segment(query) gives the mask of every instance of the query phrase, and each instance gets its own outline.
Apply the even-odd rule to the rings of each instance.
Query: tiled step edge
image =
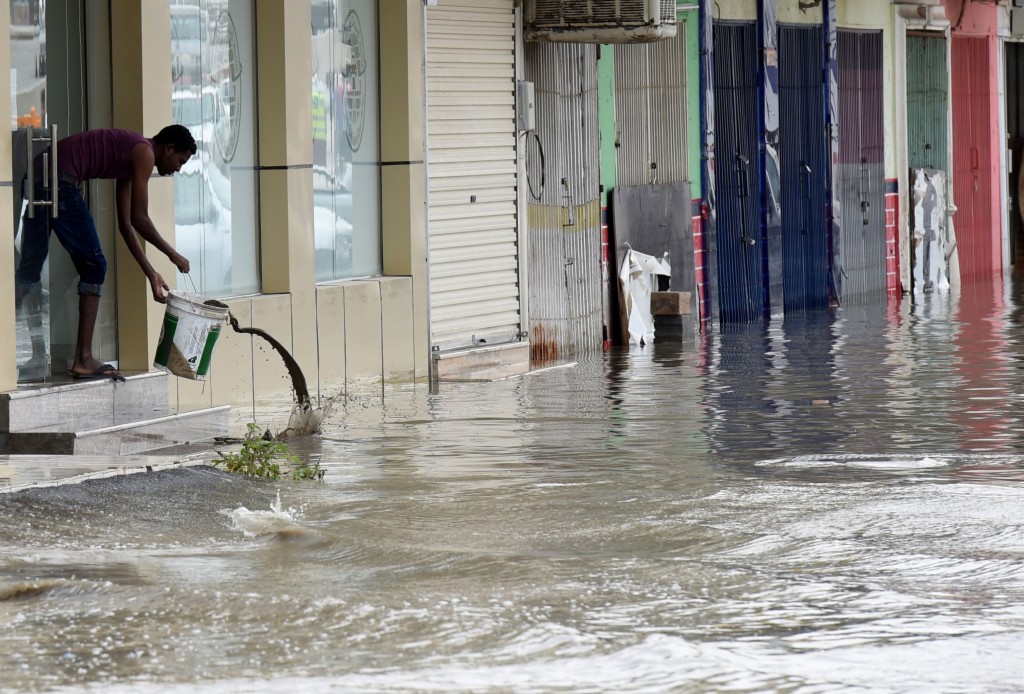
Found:
[[[103,455],[110,456],[121,456],[152,451],[176,445],[213,440],[216,436],[225,436],[228,431],[231,405],[222,406],[89,430],[65,433],[45,432],[16,432],[8,434],[8,451],[13,454]]]
[[[87,412],[100,416],[114,416],[137,412],[151,412],[157,415],[166,415],[168,411],[167,374],[159,371],[129,375],[122,384],[109,380],[79,381],[19,390],[0,394],[0,431],[20,432],[61,423]]]

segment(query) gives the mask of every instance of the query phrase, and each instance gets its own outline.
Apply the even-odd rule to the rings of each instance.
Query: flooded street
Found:
[[[1024,423],[1024,330],[1019,287],[968,287],[962,295],[735,329],[682,349],[668,345],[598,354],[576,365],[493,383],[385,386],[385,396],[364,393],[337,404],[322,437],[294,440],[292,449],[328,470],[323,483],[253,481],[202,467],[0,495],[0,691],[193,692],[627,692],[1020,691],[1024,673]]]

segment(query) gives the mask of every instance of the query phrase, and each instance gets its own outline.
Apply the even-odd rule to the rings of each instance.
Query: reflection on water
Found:
[[[233,478],[203,467],[0,497],[0,690],[234,692],[574,691],[1017,691],[1024,674],[1016,653],[1024,644],[1024,433],[1021,422],[1021,312],[1018,290],[984,286],[957,297],[781,321],[707,337],[698,347],[614,351],[565,368],[498,383],[387,387],[385,397],[356,394],[337,404],[320,437],[293,440],[293,449],[329,470],[324,484],[270,483]]]

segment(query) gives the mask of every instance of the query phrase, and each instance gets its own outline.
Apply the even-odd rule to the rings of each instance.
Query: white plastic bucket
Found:
[[[212,357],[213,349],[229,313],[228,307],[218,302],[212,304],[202,296],[185,292],[170,291],[159,341],[154,359],[154,367],[180,377],[195,380],[205,380]]]

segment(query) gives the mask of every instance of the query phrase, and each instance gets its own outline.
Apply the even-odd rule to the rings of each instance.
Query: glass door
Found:
[[[31,125],[39,136],[49,135],[50,126],[56,124],[58,138],[84,130],[87,126],[87,86],[96,70],[95,61],[86,51],[87,24],[96,22],[95,12],[88,14],[83,0],[10,0],[11,104],[14,186],[14,229],[17,320],[17,355],[19,382],[63,380],[74,353],[77,335],[78,277],[71,260],[52,233],[48,239],[26,238],[22,221],[26,204],[21,181],[28,169],[29,150],[44,150],[49,143],[28,144],[24,130]],[[116,331],[113,317],[114,295],[111,269],[108,278],[93,341],[94,351],[107,361],[116,356]],[[109,268],[113,267],[112,229],[100,232]],[[36,208],[36,215],[47,215],[47,208]]]

